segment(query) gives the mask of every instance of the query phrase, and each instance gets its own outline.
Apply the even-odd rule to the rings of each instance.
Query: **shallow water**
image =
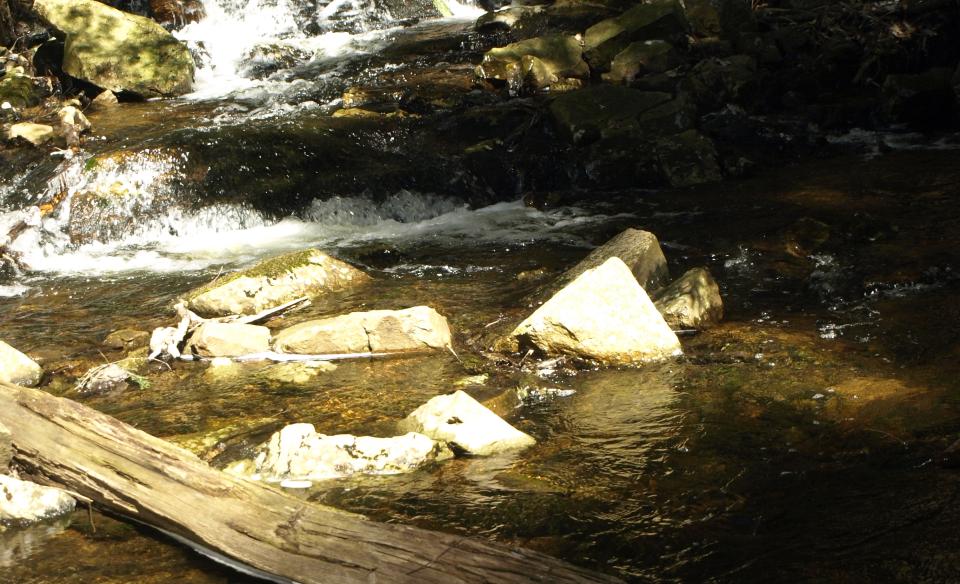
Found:
[[[214,266],[178,275],[137,271],[85,278],[55,274],[35,276],[23,296],[2,299],[5,338],[46,361],[49,391],[73,397],[150,432],[193,447],[220,465],[241,456],[283,423],[309,421],[321,432],[391,435],[395,422],[431,396],[450,390],[456,380],[482,370],[492,374],[485,386],[468,389],[483,399],[522,386],[576,390],[573,395],[524,406],[508,414],[510,421],[539,440],[530,450],[499,457],[451,460],[408,475],[322,482],[299,495],[376,518],[525,545],[638,582],[948,581],[957,568],[953,530],[958,476],[938,464],[941,452],[959,434],[955,294],[956,214],[940,203],[956,196],[953,170],[945,170],[948,153],[893,153],[885,159],[817,161],[744,182],[671,193],[626,193],[592,220],[589,204],[549,212],[579,219],[543,227],[543,213],[510,208],[524,218],[479,245],[463,238],[459,221],[424,229],[422,238],[391,235],[330,246],[334,252],[367,266],[378,282],[375,291],[342,296],[271,323],[275,328],[315,316],[354,310],[430,304],[450,318],[463,364],[451,355],[340,363],[338,370],[308,378],[277,365],[249,364],[215,374],[202,363],[178,363],[150,372],[151,388],[101,396],[76,395],[71,381],[101,360],[99,342],[109,331],[123,327],[147,328],[170,321],[170,304],[178,293],[217,275]],[[691,265],[707,264],[722,284],[728,316],[725,325],[684,340],[685,358],[639,369],[587,371],[542,377],[476,358],[474,340],[490,322],[523,316],[522,296],[532,287],[515,279],[519,272],[543,266],[557,271],[626,225],[642,226],[661,234],[674,275]],[[91,530],[85,510],[58,528],[34,528],[15,556],[0,568],[5,582],[221,582],[241,579],[150,534],[95,515],[92,522],[114,525],[109,536]],[[784,230],[805,214],[829,223],[836,233],[817,254],[832,256],[832,288],[823,291],[825,263],[784,253]],[[848,213],[862,206],[871,212],[866,238]],[[873,239],[884,222],[894,222],[896,230]],[[422,228],[415,224],[396,224],[408,233]],[[222,443],[201,438],[219,432]]]

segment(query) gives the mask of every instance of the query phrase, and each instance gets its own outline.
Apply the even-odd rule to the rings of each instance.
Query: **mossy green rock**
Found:
[[[672,97],[669,93],[653,92],[645,92],[613,85],[598,85],[576,91],[566,93],[556,98],[550,106],[549,110],[559,130],[567,139],[579,144],[589,143],[599,138],[620,132],[625,125],[634,125],[641,115],[662,104],[669,102]]]
[[[34,7],[38,15],[55,28],[66,34],[63,65],[63,70],[70,75],[114,92],[127,91],[147,97],[180,95],[191,90],[195,63],[186,47],[158,24],[150,19],[122,12],[93,0],[35,0]]]
[[[715,147],[711,140],[695,130],[689,130],[684,132],[657,140],[656,149],[662,172],[671,186],[676,187],[682,187],[722,180],[722,175],[718,161]]]
[[[0,103],[8,102],[16,109],[36,106],[40,104],[43,94],[31,77],[25,76],[7,74],[3,79],[0,79]]]
[[[638,76],[651,73],[661,73],[677,67],[681,62],[673,46],[668,42],[660,40],[651,41],[639,41],[631,44],[615,56],[611,64],[609,73],[602,74],[604,81],[615,83],[628,83]]]
[[[187,293],[186,298],[189,308],[202,316],[222,316],[234,314],[254,314],[304,296],[316,297],[328,293],[345,290],[370,282],[370,276],[346,263],[315,249],[309,249],[279,256],[262,262],[250,268],[220,278],[204,286]]]
[[[679,41],[684,39],[690,27],[686,18],[684,6],[677,0],[654,0],[651,2],[637,5],[618,16],[601,21],[587,29],[583,37],[584,54],[592,69],[599,71],[608,71],[613,58],[634,41],[657,40]]]
[[[530,39],[490,50],[486,53],[482,62],[477,69],[477,74],[481,78],[505,82],[512,91],[519,92],[525,89],[542,90],[547,89],[557,84],[569,84],[571,79],[583,79],[589,76],[589,67],[582,57],[582,49],[576,37],[560,35],[550,35]]]

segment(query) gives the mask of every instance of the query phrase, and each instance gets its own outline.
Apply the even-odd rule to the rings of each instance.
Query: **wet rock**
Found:
[[[433,440],[422,434],[411,432],[401,436],[386,438],[346,435],[329,436],[316,433],[313,424],[299,423],[289,425],[273,435],[255,461],[256,471],[262,479],[272,482],[333,479],[359,474],[396,474],[413,471],[427,463],[452,458],[452,453],[444,444]]]
[[[202,324],[193,332],[185,347],[185,352],[191,354],[203,357],[236,357],[250,354],[266,352],[270,350],[271,333],[267,327],[247,324],[214,322],[210,321]]]
[[[455,450],[475,455],[489,455],[508,450],[534,445],[536,440],[512,426],[464,392],[459,390],[452,394],[437,396],[418,408],[399,424],[401,431],[420,432],[430,437],[447,443]]]
[[[758,84],[757,61],[749,55],[733,55],[728,57],[706,59],[695,65],[688,79],[689,88],[703,111],[712,111],[720,108],[728,103],[749,104],[756,95]]]
[[[888,75],[883,84],[881,92],[883,102],[881,112],[885,120],[892,123],[906,123],[922,128],[931,128],[943,125],[945,120],[951,120],[956,104],[956,100],[951,79],[952,72],[947,69],[932,69],[924,73],[916,74]]]
[[[614,57],[609,72],[602,75],[603,80],[608,82],[630,84],[636,77],[652,73],[662,73],[680,65],[680,59],[675,49],[670,43],[660,40],[633,42]]]
[[[0,381],[31,387],[38,384],[43,374],[43,370],[38,364],[21,352],[0,340]]]
[[[369,282],[371,278],[356,268],[315,249],[310,249],[279,256],[262,262],[248,269],[227,275],[186,294],[189,309],[203,316],[224,316],[232,314],[254,314],[264,310],[304,296],[315,296],[350,289]]]
[[[522,40],[541,35],[547,27],[548,21],[547,14],[542,6],[513,6],[494,12],[488,12],[477,19],[475,26],[477,31],[484,34],[506,34],[514,40]]]
[[[331,318],[304,322],[276,333],[274,347],[278,352],[304,354],[332,354],[376,352],[409,352],[451,348],[451,334],[446,319],[430,307],[419,306],[402,310],[380,310],[365,312],[357,312]]]
[[[720,322],[723,317],[723,304],[718,285],[706,268],[695,268],[688,271],[681,277],[653,295],[654,304],[669,325],[675,329],[692,329],[703,330]]]
[[[306,362],[278,363],[267,368],[263,376],[273,381],[297,385],[301,385],[307,383],[322,373],[328,373],[334,371],[338,368],[335,364],[328,361],[310,361]]]
[[[130,329],[120,329],[112,332],[104,339],[103,344],[106,348],[117,350],[121,350],[128,351],[149,346],[150,333],[145,331]]]
[[[275,43],[264,45],[258,45],[254,47],[241,59],[242,65],[240,72],[244,77],[255,79],[263,79],[282,69],[289,69],[308,62],[313,56],[312,52],[290,45]]]
[[[66,34],[63,64],[63,70],[68,74],[114,92],[127,91],[146,97],[157,97],[183,94],[191,90],[195,63],[186,47],[156,22],[147,18],[122,12],[93,0],[35,0],[34,7],[38,15],[55,28]]]
[[[783,233],[785,251],[791,255],[801,258],[805,258],[814,252],[827,242],[831,236],[831,227],[824,222],[808,217],[801,217]]]
[[[22,523],[30,523],[72,512],[75,506],[75,500],[63,490],[42,486],[0,474],[0,521]]]
[[[684,0],[686,11],[686,16],[690,24],[692,32],[700,37],[715,37],[722,33],[720,15],[715,0]]]
[[[579,40],[574,36],[552,35],[522,41],[488,51],[477,69],[477,75],[481,78],[505,83],[511,92],[515,94],[527,91],[555,90],[577,85],[579,80],[589,77],[589,68],[582,58],[582,50]]]
[[[188,24],[197,22],[205,16],[205,12],[202,0],[150,0],[150,15],[167,30],[176,30]]]
[[[22,122],[11,125],[7,133],[7,138],[9,141],[22,140],[34,146],[40,146],[50,141],[55,135],[54,128],[48,125],[29,122]]]
[[[66,148],[79,147],[80,143],[80,134],[90,129],[91,124],[84,114],[77,108],[78,102],[72,99],[73,103],[66,105],[59,110],[58,115],[60,122],[59,133],[64,137]]]
[[[666,285],[670,278],[667,262],[656,235],[647,231],[629,228],[594,250],[586,257],[564,273],[555,285],[557,289],[565,286],[589,270],[599,267],[612,258],[618,258],[627,266],[636,280],[648,293],[652,293]]]
[[[684,41],[689,28],[683,4],[677,0],[653,0],[647,3],[637,5],[616,17],[601,21],[587,29],[583,36],[584,56],[594,71],[608,71],[613,58],[633,42],[658,39],[676,42]]]
[[[682,133],[660,139],[657,143],[657,155],[660,167],[672,187],[682,187],[718,181],[722,179],[722,173],[718,162],[716,149],[711,140],[695,130],[689,130]]]
[[[116,94],[109,90],[104,90],[97,95],[91,102],[91,107],[98,110],[107,109],[118,105],[119,101]]]
[[[627,132],[625,128],[637,125],[640,116],[655,107],[670,101],[672,97],[669,93],[645,92],[613,85],[597,85],[576,91],[566,93],[553,100],[549,107],[550,113],[561,134],[567,139],[577,144],[586,144],[602,137]]]
[[[607,364],[636,364],[659,360],[681,353],[680,343],[624,262],[613,256],[598,267],[585,271],[546,302],[511,332],[507,340],[498,344],[499,349],[533,350],[542,355],[569,355]]]

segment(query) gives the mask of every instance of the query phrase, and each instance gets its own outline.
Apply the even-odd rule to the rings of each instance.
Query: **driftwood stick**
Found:
[[[569,565],[561,560],[520,548],[394,524],[382,524],[301,500],[274,488],[227,475],[207,465],[191,453],[80,404],[36,390],[0,383],[0,422],[11,431],[13,463],[25,478],[74,492],[111,511],[160,530],[219,561],[278,582],[358,584],[485,583],[547,582],[551,583],[614,582],[613,578]]]

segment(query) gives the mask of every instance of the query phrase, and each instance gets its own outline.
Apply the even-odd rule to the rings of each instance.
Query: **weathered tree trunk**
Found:
[[[611,582],[615,579],[577,568],[554,558],[523,549],[404,526],[379,523],[303,501],[270,487],[236,478],[213,469],[188,452],[80,404],[36,390],[0,383],[0,423],[8,428],[12,437],[13,463],[27,479],[69,490],[110,510],[159,529],[212,556],[278,582],[358,584],[382,583],[563,582]]]

